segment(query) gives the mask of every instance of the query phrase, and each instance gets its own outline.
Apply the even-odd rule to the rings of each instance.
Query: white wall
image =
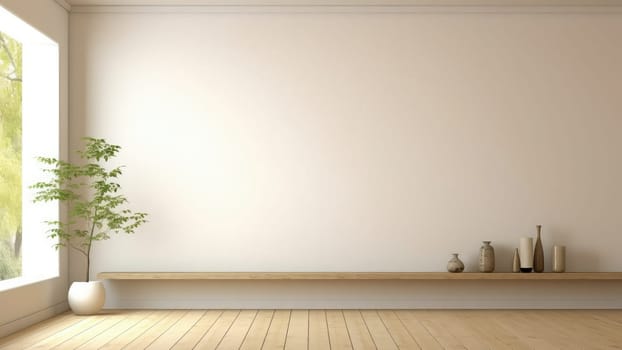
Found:
[[[547,263],[552,244],[568,245],[568,271],[621,271],[622,256],[615,247],[622,246],[622,159],[618,156],[622,145],[622,12],[617,11],[546,9],[421,10],[404,8],[402,13],[356,8],[332,10],[317,8],[211,10],[201,7],[198,14],[182,9],[114,9],[109,13],[76,13],[71,15],[71,147],[84,135],[100,136],[124,147],[119,163],[127,165],[122,183],[133,207],[151,213],[150,222],[135,235],[115,237],[94,247],[94,271],[443,271],[451,252],[460,252],[470,271],[475,270],[481,240],[492,240],[497,252],[497,271],[508,271],[520,236],[534,234],[536,224],[543,224]],[[407,283],[329,282],[120,282],[108,284],[108,307],[478,307],[622,307],[620,283],[411,282]],[[82,275],[80,267],[72,262],[74,279]]]
[[[0,292],[0,337],[63,311],[67,310],[68,260],[66,252],[61,249],[60,256],[59,277],[5,291]],[[67,159],[67,147],[68,131],[67,127],[68,117],[68,36],[69,15],[65,9],[52,0],[0,0],[0,5],[13,13],[58,43],[60,56],[60,94],[59,109],[60,123],[58,127],[60,131],[60,153],[62,158]]]

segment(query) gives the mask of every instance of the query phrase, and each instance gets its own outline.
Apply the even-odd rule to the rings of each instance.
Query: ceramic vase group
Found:
[[[530,237],[521,237],[519,247],[514,249],[512,261],[512,272],[531,272],[542,273],[544,270],[544,252],[542,238],[542,225],[536,225],[536,237],[534,245],[534,238]],[[495,268],[495,253],[490,241],[483,241],[483,245],[480,247],[478,268],[479,272],[486,273],[494,272]],[[554,245],[552,253],[552,272],[565,272],[566,264],[565,251],[565,246]],[[464,264],[459,258],[457,253],[454,253],[448,263],[447,268],[448,272],[460,272],[464,271]]]

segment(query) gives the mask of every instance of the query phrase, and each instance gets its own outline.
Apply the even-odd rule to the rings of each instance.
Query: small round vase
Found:
[[[452,256],[447,265],[447,268],[448,272],[455,273],[463,272],[464,270],[464,265],[462,261],[458,258],[458,253],[453,253]]]
[[[483,241],[483,244],[480,249],[479,266],[479,272],[489,273],[493,272],[495,268],[495,261],[494,248],[490,245],[491,241]]]
[[[73,282],[68,293],[68,302],[71,309],[76,315],[90,315],[98,313],[103,307],[105,300],[105,290],[102,281],[92,281],[90,282]]]

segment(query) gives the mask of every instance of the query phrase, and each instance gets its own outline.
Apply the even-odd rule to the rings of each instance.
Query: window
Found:
[[[22,229],[21,225],[22,213],[21,169],[22,129],[22,44],[1,31],[0,32],[0,184],[0,281],[21,276],[22,265],[21,261]]]
[[[59,55],[58,44],[0,6],[0,290],[58,276],[58,254],[46,234],[48,228],[44,221],[57,219],[59,215],[59,203],[32,204],[33,192],[27,187],[44,177],[35,156],[59,157]]]

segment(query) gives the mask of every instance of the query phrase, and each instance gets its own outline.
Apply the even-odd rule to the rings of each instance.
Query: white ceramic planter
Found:
[[[92,281],[90,282],[73,282],[68,293],[68,302],[71,309],[75,314],[82,315],[89,315],[98,313],[103,307],[105,300],[105,290],[102,281]]]

